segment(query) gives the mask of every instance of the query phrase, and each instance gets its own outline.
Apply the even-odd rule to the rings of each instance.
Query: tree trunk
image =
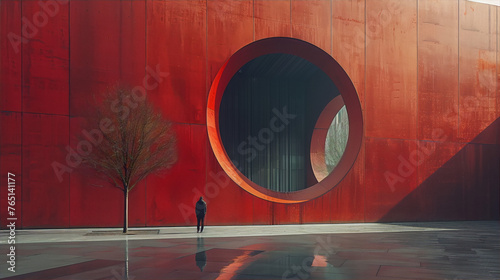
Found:
[[[124,193],[124,218],[123,229],[123,233],[127,233],[128,231],[128,190],[125,190]]]

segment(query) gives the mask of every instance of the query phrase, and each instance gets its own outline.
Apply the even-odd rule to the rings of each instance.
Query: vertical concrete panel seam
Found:
[[[491,42],[492,38],[491,34],[492,34],[491,30],[492,26],[492,21],[491,19],[494,13],[495,19],[494,24],[495,24],[494,28],[496,33],[496,10],[495,8],[495,13],[492,12],[493,6],[489,6],[488,8],[489,18],[488,30],[489,44],[488,50],[491,51]],[[490,98],[492,93],[490,87],[488,90],[488,100],[490,103],[492,99]],[[495,37],[495,46],[496,44],[496,35]],[[495,110],[496,113],[496,106],[494,106]],[[493,92],[494,95],[497,92]],[[490,108],[489,110],[491,111],[491,107],[488,108]],[[496,51],[495,53],[495,58],[496,56]],[[494,101],[493,101],[493,102],[497,103]],[[488,104],[489,106],[491,105],[489,104]],[[495,61],[496,63],[496,58]]]
[[[71,0],[68,3],[68,146],[71,142],[71,102],[70,104],[71,92],[71,64]],[[68,189],[68,213],[69,211],[68,218],[68,227],[71,227],[71,173],[69,174]]]
[[[120,82],[124,81],[123,74],[123,63],[122,65],[123,58],[123,46],[122,48],[123,40],[122,41],[123,33],[123,13],[124,5],[125,3],[120,1],[119,4],[120,5],[119,10],[119,36],[118,43],[119,41],[118,47],[119,51],[118,55],[119,59],[118,58],[119,76]]]
[[[208,53],[208,39],[209,35],[208,28],[209,23],[208,20],[209,17],[208,12],[209,12],[208,5],[209,0],[205,0],[205,67],[206,71],[205,76],[206,81],[205,94],[205,102],[204,106],[207,107],[208,103],[208,92],[211,87],[210,75],[211,73],[209,69]],[[209,162],[209,154],[212,148],[209,142],[207,121],[205,121],[206,130],[205,147],[205,186],[208,182],[208,175],[210,167]]]
[[[334,0],[330,0],[330,54],[333,58],[333,3],[332,1]]]
[[[496,110],[497,114],[496,117],[498,118],[500,112],[500,108],[498,106],[499,102],[498,101],[500,91],[499,74],[499,57],[498,55],[500,51],[500,45],[499,47],[500,37],[499,38],[500,30],[500,22],[499,24],[500,7],[497,7],[496,10],[497,11],[496,16],[496,38],[497,36],[496,43],[496,100],[497,98],[496,105]],[[498,132],[497,135],[497,144],[500,149],[500,136]],[[493,217],[497,215],[499,211],[498,207],[498,205],[494,214],[493,212]],[[499,183],[500,181],[500,168],[498,172],[499,176]],[[499,168],[500,166],[500,156],[498,160],[499,162]],[[496,198],[498,199],[499,202],[500,200],[500,196]],[[498,219],[500,218],[500,214],[497,218]],[[499,204],[497,201],[497,205]]]
[[[23,164],[24,163],[23,159],[24,149],[23,136],[24,108],[23,103],[24,85],[24,81],[23,83],[24,77],[23,63],[24,55],[23,57],[24,52],[24,48],[22,46],[20,50],[21,60],[21,93],[20,97],[21,113],[21,131],[20,135],[21,139],[21,148],[20,146],[21,154],[21,170],[20,168],[22,181],[21,182],[21,202],[24,202],[23,196],[24,184],[25,180],[23,180],[24,173]],[[20,4],[19,2],[20,8],[20,34],[22,34],[22,28],[23,6],[23,0],[20,0]],[[24,208],[23,210],[24,203],[21,203],[21,228],[24,228],[23,222]]]
[[[271,207],[272,213],[271,217],[272,217],[271,221],[271,225],[275,225],[276,224],[275,219],[275,214],[274,216],[275,211],[275,207],[276,203],[275,202],[271,202]]]
[[[256,19],[255,10],[255,1],[257,0],[253,0],[253,35],[253,41],[255,41],[256,37],[256,32],[255,17]],[[255,204],[254,206],[255,198],[253,197],[251,198],[252,204],[252,220],[251,224],[255,224],[255,216],[254,218],[255,210]],[[208,131],[208,128],[207,129]]]
[[[205,91],[206,91],[205,95],[206,95],[205,99],[208,104],[208,92],[210,89],[211,82],[210,79],[210,72],[208,60],[208,36],[209,38],[208,29],[208,24],[209,26],[208,17],[208,0],[205,0],[205,64],[206,74],[205,72],[206,86]],[[208,127],[207,129],[207,135],[208,133]]]
[[[462,0],[457,0],[457,19],[458,23],[457,25],[458,31],[457,46],[458,58],[458,62],[457,73],[458,71],[457,86],[458,91],[457,96],[458,94],[457,102],[458,100],[457,109],[457,138],[460,138],[460,90],[461,92],[460,85],[460,29],[461,31],[460,22],[460,1]]]
[[[23,129],[24,115],[22,111],[21,111],[20,115],[21,119],[21,131],[20,135],[21,147],[20,146],[21,156],[20,168],[21,174],[21,194],[20,192],[21,200],[21,228],[23,228],[23,221],[24,223],[23,216],[24,212],[23,209],[24,203],[23,194],[24,184],[25,180],[23,178],[24,174],[23,169],[23,161],[24,157],[23,148],[24,147],[23,140]]]
[[[2,122],[1,118],[3,114],[0,113],[0,132],[2,129],[2,125],[1,127]],[[7,224],[3,225],[2,225],[0,221],[0,229],[7,228]],[[0,188],[0,197],[4,197],[3,191],[3,188]],[[0,171],[2,171],[2,162],[0,159]],[[4,209],[5,206],[0,204],[0,208],[1,207]],[[0,153],[1,155],[2,148],[0,145]],[[8,188],[6,188],[7,192],[8,194]],[[8,211],[6,213],[8,216]],[[1,10],[1,6],[0,8]],[[1,175],[0,177],[1,179]]]
[[[367,32],[367,0],[365,0],[364,5],[364,94],[363,98],[364,108],[366,108],[367,83],[367,40],[366,36]],[[363,212],[363,221],[366,222],[366,210],[367,212],[366,205],[366,161],[366,128],[364,124],[363,126],[364,136],[364,144],[363,142],[364,148],[364,162],[363,167],[365,175],[365,177],[363,181],[363,194],[364,192],[363,199],[363,205],[364,203]],[[365,120],[364,119],[362,123],[366,124]]]
[[[144,60],[144,73],[146,76],[146,67],[148,63],[147,52],[147,40],[148,42],[147,31],[148,23],[147,18],[148,20],[147,13],[148,6],[147,4],[147,0],[144,0],[144,11],[145,17],[144,21],[145,27],[144,25],[145,34],[145,38],[144,42],[145,50],[144,48],[145,53]],[[147,185],[147,180],[144,180],[144,186],[145,190],[144,203],[145,201],[144,208],[144,225],[146,226],[148,225],[147,216],[148,203],[147,202],[147,193],[148,195],[147,189],[148,183]]]
[[[292,18],[292,0],[290,0],[290,37],[294,38],[293,37],[293,33]]]
[[[255,35],[255,28],[256,30],[255,25],[255,1],[257,0],[252,0],[252,5],[253,13],[252,17],[253,21],[253,40],[251,41],[255,41],[256,36]]]
[[[416,126],[416,139],[418,142],[419,138],[419,86],[419,74],[420,76],[419,69],[419,0],[416,0],[416,80],[416,120],[415,118]],[[417,167],[417,177],[418,175],[418,165]]]
[[[1,113],[3,112],[0,112],[0,131],[2,131],[2,115]],[[2,190],[4,189],[0,187],[0,197],[5,197]],[[2,170],[2,163],[0,159],[0,173]],[[1,224],[1,221],[0,224],[0,229],[3,229],[4,227],[4,225]],[[2,146],[0,144],[0,155],[2,151]],[[1,206],[4,210],[5,209],[3,205],[1,204],[0,203],[0,208]],[[1,12],[1,2],[0,4],[0,14]],[[7,224],[5,224],[5,228],[7,227]],[[1,16],[0,19],[1,21]],[[0,177],[1,179],[1,175]],[[0,201],[1,202],[1,199]]]
[[[300,203],[302,204],[299,204],[299,224],[303,224],[303,213],[304,203]]]
[[[498,44],[499,40],[499,32],[500,34],[499,26],[500,28],[499,21],[499,15],[498,10],[499,12],[499,7],[495,7],[495,40],[496,50],[495,54],[496,70],[496,87],[494,91],[494,95],[495,97],[493,102],[495,102],[494,106],[495,110],[496,113],[495,118],[493,121],[498,117],[499,110],[498,105],[498,100],[495,100],[499,98],[499,78],[498,80],[499,75],[498,70],[499,62],[498,58],[499,48]]]
[[[419,12],[419,1],[421,0],[416,0],[416,56],[416,120],[415,118],[416,126],[416,134],[415,141],[416,147],[418,147],[419,139],[419,74],[420,76],[419,67]],[[421,169],[420,165],[417,165],[416,167],[415,186],[413,190],[410,191],[413,192],[418,188],[418,180]]]
[[[332,0],[330,2],[330,22],[331,36],[330,40],[331,44],[330,49],[330,55],[333,57],[333,15],[333,4]],[[332,216],[331,214],[332,210],[331,207],[331,203],[328,203],[328,219],[331,224],[332,220]],[[324,201],[324,198],[327,194],[331,199],[331,191],[329,192],[320,198]]]

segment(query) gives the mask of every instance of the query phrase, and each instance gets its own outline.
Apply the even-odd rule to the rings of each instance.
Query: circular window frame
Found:
[[[319,48],[307,42],[298,39],[285,37],[274,37],[259,40],[245,46],[232,55],[219,70],[210,89],[207,104],[207,126],[209,141],[216,158],[225,172],[235,183],[248,192],[264,200],[280,203],[299,203],[308,201],[318,197],[333,189],[346,176],[356,160],[361,147],[363,135],[363,120],[361,106],[355,87],[345,71],[330,55]],[[222,143],[219,128],[219,113],[220,105],[225,89],[236,72],[248,62],[258,57],[275,53],[282,53],[294,55],[307,60],[315,65],[325,73],[337,87],[345,104],[349,120],[349,133],[347,145],[344,154],[335,169],[325,178],[316,184],[299,191],[285,193],[273,191],[256,184],[239,171],[228,156]]]

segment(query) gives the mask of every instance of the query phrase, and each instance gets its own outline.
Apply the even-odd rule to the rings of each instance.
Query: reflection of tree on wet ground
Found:
[[[203,270],[206,265],[207,261],[206,254],[204,246],[204,241],[202,237],[198,237],[197,242],[197,252],[195,255],[195,260],[196,264],[200,269],[200,271],[204,271]]]

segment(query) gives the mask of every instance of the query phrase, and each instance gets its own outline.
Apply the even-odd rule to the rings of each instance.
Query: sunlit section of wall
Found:
[[[468,0],[469,2],[473,2],[486,4],[491,5],[500,6],[500,0]]]

